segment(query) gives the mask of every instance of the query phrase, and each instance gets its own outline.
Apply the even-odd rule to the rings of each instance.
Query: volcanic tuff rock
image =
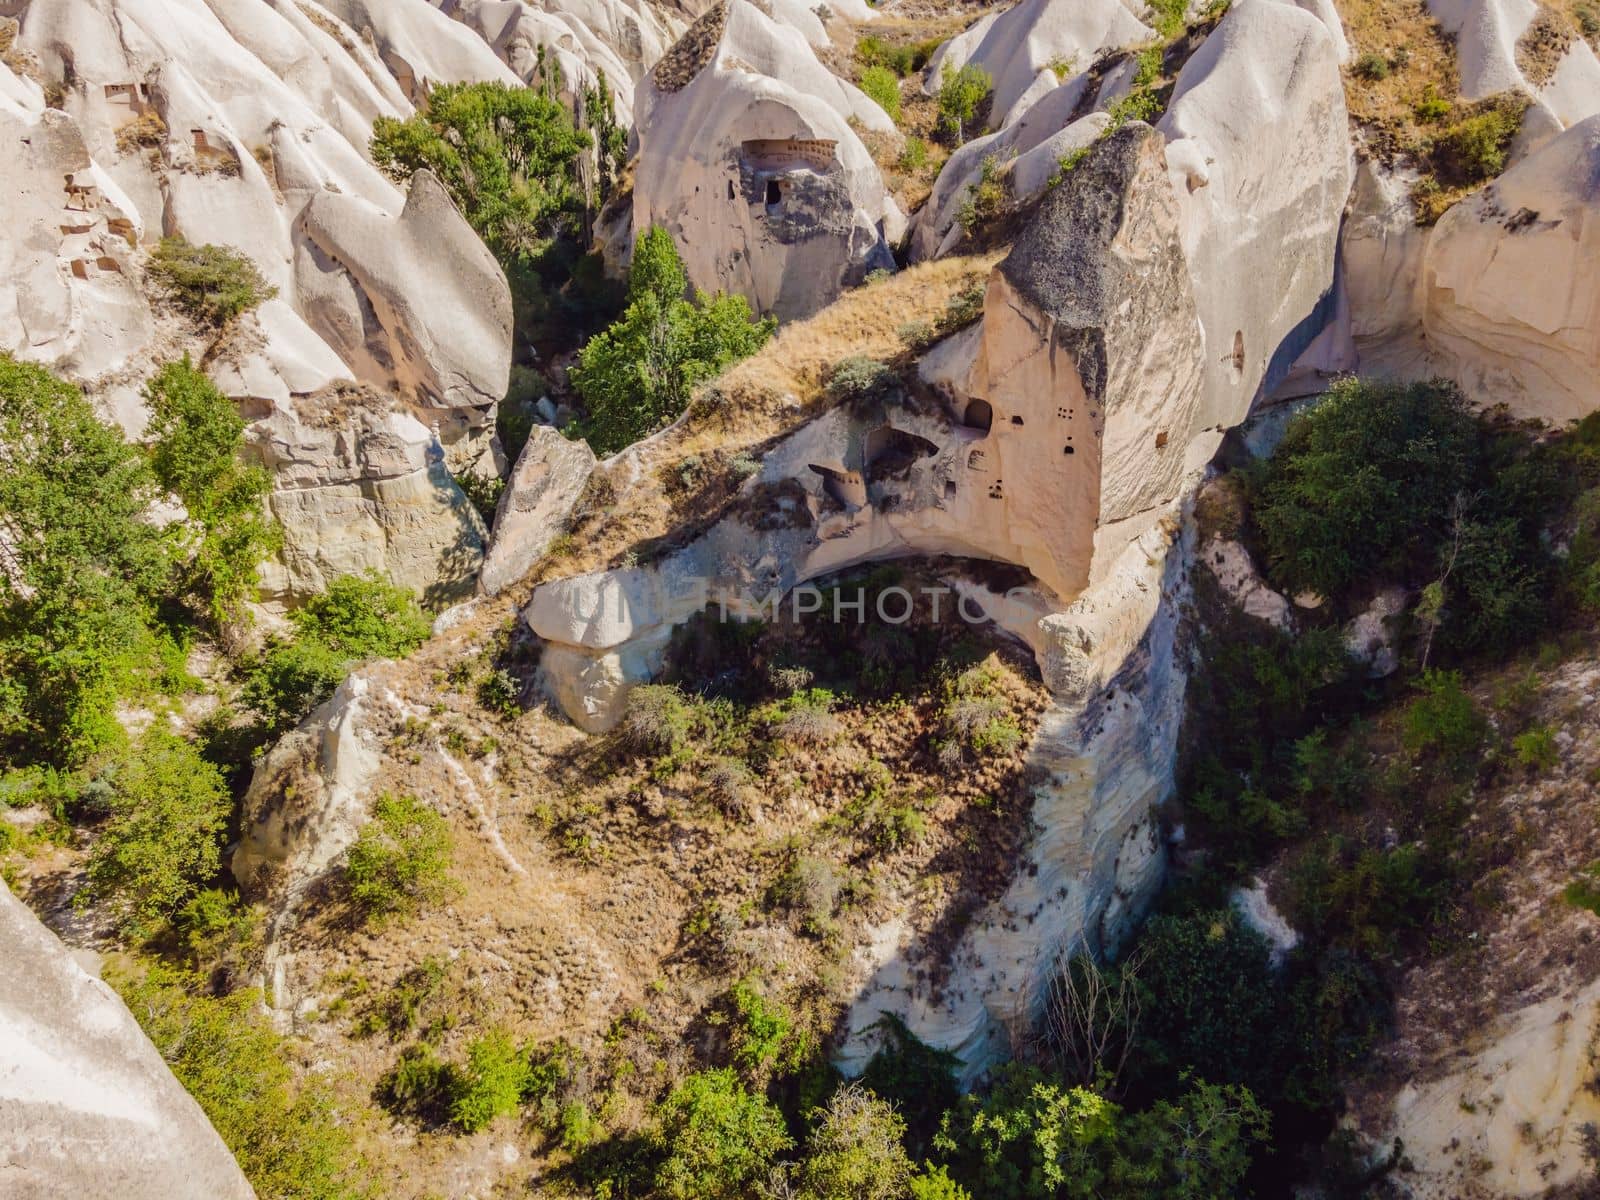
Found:
[[[519,580],[548,549],[563,527],[597,463],[587,443],[568,440],[552,427],[539,426],[534,428],[517,461],[497,508],[494,537],[479,576],[479,591],[492,596]]]
[[[1071,945],[1117,940],[1161,872],[1150,810],[1169,789],[1183,679],[1171,649],[1183,554],[1172,554],[1178,502],[1185,491],[1184,451],[1201,395],[1202,344],[1160,135],[1141,123],[1101,141],[1042,205],[1033,223],[989,281],[980,324],[945,341],[923,360],[922,376],[939,398],[932,406],[908,394],[880,395],[835,408],[768,450],[745,490],[744,510],[657,563],[550,582],[536,588],[524,617],[547,643],[540,664],[547,686],[572,718],[587,729],[606,729],[621,717],[629,688],[652,673],[674,627],[721,598],[736,612],[813,578],[865,561],[919,554],[995,558],[1027,566],[1039,582],[1001,598],[972,580],[957,585],[1032,649],[1056,701],[1029,756],[1039,772],[1033,816],[1042,832],[1004,901],[978,919],[954,959],[958,978],[936,1002],[914,979],[894,926],[874,934],[875,952],[857,961],[864,989],[843,1061],[856,1063],[880,1008],[905,1014],[921,1037],[959,1049],[973,1071],[999,1053],[1001,1028],[1033,1002],[1035,975],[1054,951],[1045,931]],[[979,986],[980,973],[1004,984]]]
[[[1336,43],[1320,19],[1278,0],[1238,0],[1182,69],[1159,127],[1168,140],[1168,162],[1181,213],[1180,226],[1206,342],[1206,382],[1199,422],[1215,432],[1199,446],[1198,462],[1209,460],[1222,431],[1243,421],[1256,397],[1282,379],[1330,318],[1338,232],[1352,177],[1346,113]]]
[[[1011,123],[1019,114],[1012,111],[1044,74],[1053,86],[1060,66],[1068,76],[1087,70],[1102,52],[1141,44],[1154,36],[1153,31],[1132,15],[1131,8],[1117,0],[1024,0],[1009,9],[989,14],[943,45],[929,61],[922,82],[929,95],[937,94],[946,70],[955,71],[968,64],[984,68],[994,80],[989,124],[994,128]]]
[[[639,89],[635,105],[640,152],[634,175],[632,227],[635,234],[659,224],[673,235],[692,284],[705,290],[742,293],[757,310],[788,318],[812,313],[875,268],[894,268],[890,245],[903,234],[904,221],[855,127],[894,138],[894,125],[880,107],[823,67],[801,33],[743,0],[729,0],[697,22]]]
[[[83,971],[63,944],[0,882],[0,942],[6,949],[6,968],[0,975],[0,1194],[31,1200],[82,1200],[86,1197],[115,1197],[119,1200],[253,1200],[253,1191],[199,1107],[172,1074],[122,1002],[107,985]]]
[[[19,215],[27,236],[1,239],[0,346],[62,371],[134,434],[144,425],[138,387],[158,363],[191,351],[251,418],[274,422],[254,439],[298,447],[288,457],[303,465],[313,451],[293,426],[328,384],[353,379],[385,391],[414,413],[399,438],[411,446],[408,472],[363,477],[355,464],[385,457],[322,439],[322,480],[349,490],[324,512],[301,480],[276,487],[287,538],[273,589],[289,600],[350,558],[393,566],[417,590],[457,591],[476,569],[483,531],[447,471],[424,460],[432,424],[456,467],[465,468],[487,448],[489,408],[504,394],[510,362],[510,298],[501,270],[434,179],[423,176],[406,196],[379,173],[366,155],[374,118],[410,115],[412,97],[433,80],[517,80],[481,39],[422,0],[368,6],[356,0],[324,6],[281,0],[225,0],[176,4],[149,0],[32,0],[21,8],[16,47],[47,79],[65,79],[60,111],[44,109],[42,90],[0,64],[0,131],[12,169],[0,181],[5,211]],[[254,259],[279,297],[229,331],[222,345],[146,295],[145,250],[163,233],[234,246]]]
[[[1365,371],[1408,378],[1450,377],[1473,398],[1507,404],[1513,413],[1558,422],[1582,417],[1594,408],[1600,359],[1600,291],[1595,266],[1600,240],[1593,212],[1600,199],[1600,118],[1599,114],[1576,125],[1533,152],[1488,186],[1449,209],[1432,229],[1417,228],[1405,191],[1407,179],[1364,165],[1341,249],[1357,348]]]

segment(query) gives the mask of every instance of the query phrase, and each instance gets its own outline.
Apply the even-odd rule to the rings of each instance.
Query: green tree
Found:
[[[106,976],[176,1076],[199,1104],[262,1200],[362,1200],[375,1194],[367,1166],[354,1145],[347,1117],[336,1109],[330,1089],[313,1076],[296,1085],[281,1040],[263,1017],[259,992],[243,990],[221,998],[209,995],[202,980],[158,965],[135,971],[113,964]]]
[[[106,899],[127,930],[145,933],[163,918],[171,916],[220,870],[221,837],[233,805],[218,768],[206,761],[191,744],[157,724],[144,733],[124,761],[117,764],[111,776],[110,799],[111,817],[90,850],[86,899]]]
[[[669,233],[654,226],[638,240],[630,272],[627,307],[617,321],[586,343],[571,378],[590,409],[590,440],[598,453],[611,454],[675,419],[686,408],[694,386],[758,349],[777,327],[774,317],[752,321],[747,300],[741,296],[709,296],[697,291],[692,301],[685,298],[689,282]]]
[[[1293,593],[1308,590],[1337,599],[1357,580],[1371,575],[1400,575],[1416,563],[1431,558],[1447,524],[1455,497],[1470,485],[1477,458],[1477,426],[1464,400],[1453,386],[1439,382],[1404,385],[1346,379],[1335,383],[1321,403],[1296,418],[1258,480],[1252,508],[1274,583]]]
[[[732,1071],[723,1069],[691,1074],[658,1105],[653,1142],[663,1156],[654,1173],[654,1187],[665,1200],[740,1200],[749,1195],[756,1181],[764,1177],[776,1157],[792,1145],[780,1112],[763,1097],[746,1092]]]
[[[1238,1196],[1255,1147],[1268,1141],[1270,1117],[1246,1088],[1196,1082],[1175,1102],[1159,1100],[1148,1110],[1124,1118],[1119,1131],[1117,1152],[1109,1173],[1109,1195],[1166,1200],[1214,1200],[1218,1197]]]
[[[371,148],[374,161],[389,177],[404,183],[418,170],[427,169],[437,176],[464,215],[506,270],[517,312],[518,328],[525,330],[544,317],[549,304],[550,277],[561,264],[563,249],[573,258],[585,237],[586,199],[579,177],[578,159],[592,144],[589,134],[577,128],[569,111],[547,90],[488,82],[439,84],[431,90],[424,109],[404,120],[380,116],[374,124]],[[615,137],[602,128],[601,135],[611,140],[601,153],[615,152]]]
[[[980,66],[968,64],[955,71],[947,62],[941,74],[941,81],[937,97],[939,128],[959,145],[966,141],[968,124],[976,117],[980,108],[991,93],[993,85],[992,76]]]
[[[1099,1197],[1107,1158],[1120,1113],[1119,1107],[1089,1089],[1060,1087],[1036,1068],[1014,1064],[1003,1068],[987,1095],[968,1094],[946,1115],[942,1129],[933,1142],[936,1150],[950,1165],[954,1174],[976,1195],[991,1200],[1046,1200],[1058,1197],[1086,1200]]]
[[[346,875],[352,901],[370,917],[406,916],[426,905],[440,903],[456,893],[459,886],[449,873],[455,842],[443,817],[416,798],[384,793],[374,804],[373,819],[364,825],[348,852]]]
[[[153,441],[151,461],[158,482],[181,500],[192,522],[189,571],[192,585],[208,602],[213,619],[220,622],[237,617],[257,588],[259,563],[278,545],[279,531],[266,514],[264,504],[271,487],[270,475],[260,466],[245,466],[239,459],[245,425],[235,406],[187,357],[165,365],[146,386],[144,396],[151,413],[147,434]]]
[[[0,733],[21,755],[74,764],[122,735],[112,713],[117,700],[150,664],[154,645],[149,623],[152,602],[166,589],[173,572],[173,535],[144,519],[156,495],[156,480],[145,457],[97,417],[79,391],[41,369],[0,354],[0,447],[6,462],[0,474]]]

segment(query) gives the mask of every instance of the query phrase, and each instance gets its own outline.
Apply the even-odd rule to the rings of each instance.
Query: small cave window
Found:
[[[1019,415],[1013,415],[1010,419],[1011,424],[1014,426],[1020,427],[1024,425],[1024,419]]]
[[[1245,364],[1245,351],[1243,334],[1241,329],[1234,334],[1232,353],[1229,358],[1232,368],[1236,375],[1242,374]]]
[[[1063,453],[1066,455],[1071,455],[1075,454],[1075,449],[1070,443],[1064,447]]]
[[[765,202],[768,208],[780,206],[782,202],[781,186],[776,179],[767,181],[765,188]]]
[[[727,183],[728,200],[732,201],[736,199],[736,194],[734,184],[732,180],[728,180]]]
[[[987,431],[992,427],[993,415],[992,406],[986,401],[979,399],[974,399],[968,403],[963,415],[963,424],[970,428]]]

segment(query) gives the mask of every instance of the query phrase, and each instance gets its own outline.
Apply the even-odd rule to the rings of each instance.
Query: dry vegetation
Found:
[[[1346,103],[1352,120],[1367,131],[1370,150],[1384,160],[1415,152],[1431,134],[1430,122],[1418,118],[1418,107],[1431,98],[1452,104],[1459,92],[1459,77],[1454,46],[1421,0],[1342,0],[1339,7],[1351,47],[1351,60],[1344,68]]]
[[[374,1108],[402,1051],[421,1041],[455,1062],[472,1039],[501,1028],[520,1042],[572,1044],[576,1059],[562,1095],[615,1135],[639,1128],[653,1099],[685,1073],[729,1057],[729,989],[749,980],[810,1045],[829,1038],[865,979],[860,952],[879,924],[901,922],[914,959],[937,987],[946,955],[977,908],[1007,887],[1028,831],[1024,752],[1047,696],[1025,651],[950,618],[934,624],[926,611],[905,627],[822,623],[691,627],[678,639],[665,676],[683,689],[647,688],[618,733],[588,739],[540,708],[500,716],[482,707],[477,687],[496,664],[529,678],[534,663],[498,629],[507,610],[486,608],[406,661],[368,668],[376,691],[390,695],[377,791],[415,796],[446,815],[455,832],[454,876],[463,886],[449,905],[377,930],[358,921],[335,880],[309,901],[284,961],[304,1053],[371,1117],[361,1133],[395,1197],[482,1192],[565,1162],[549,1113],[530,1106],[516,1143],[537,1148],[533,1162],[510,1164],[499,1155],[511,1125],[468,1136],[412,1116],[387,1124]],[[939,577],[913,563],[892,580],[911,588]],[[691,688],[717,679],[725,694],[702,699]],[[866,580],[868,591],[891,581],[882,571]]]
[[[770,344],[701,389],[682,420],[619,455],[609,472],[597,471],[575,514],[572,527],[526,581],[530,585],[591,570],[655,550],[659,539],[714,519],[734,497],[749,468],[774,441],[793,432],[826,408],[825,384],[833,368],[847,357],[862,356],[893,364],[908,362],[913,353],[900,332],[913,326],[935,327],[956,298],[982,285],[1000,256],[999,252],[924,263],[850,291],[813,317],[782,326]]]

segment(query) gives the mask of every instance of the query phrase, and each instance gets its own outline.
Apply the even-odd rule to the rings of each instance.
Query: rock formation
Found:
[[[1342,248],[1356,343],[1365,370],[1408,378],[1451,377],[1480,403],[1506,403],[1514,413],[1559,423],[1583,416],[1594,408],[1596,371],[1600,369],[1600,297],[1593,268],[1597,237],[1592,213],[1600,192],[1600,115],[1583,121],[1535,151],[1488,186],[1449,209],[1433,229],[1417,229],[1404,193],[1405,179],[1364,167]]]
[[[495,595],[523,577],[562,532],[563,525],[593,472],[597,461],[586,443],[570,441],[550,426],[535,427],[517,462],[498,505],[493,539],[479,576],[479,588],[485,595]]]
[[[1010,9],[989,14],[943,45],[929,62],[924,74],[924,89],[936,95],[946,71],[953,72],[968,64],[983,68],[994,80],[989,123],[994,129],[1012,123],[1020,114],[1018,103],[1033,92],[1042,75],[1047,86],[1087,70],[1102,52],[1136,45],[1153,38],[1153,31],[1138,20],[1121,0],[1023,0]]]
[[[634,235],[659,224],[673,235],[692,284],[705,290],[742,293],[758,311],[790,318],[813,312],[875,268],[893,269],[890,247],[903,233],[903,220],[856,128],[894,138],[894,126],[880,107],[823,67],[802,35],[744,0],[726,0],[697,21],[641,85],[635,105],[640,152],[635,170],[632,217]]]
[[[63,944],[0,881],[0,942],[6,950],[6,970],[0,973],[0,1194],[30,1200],[77,1200],[84,1197],[117,1197],[121,1200],[253,1200],[254,1193],[198,1105],[174,1077],[120,999],[108,986],[82,969]]]
[[[1168,138],[1168,160],[1182,215],[1180,225],[1206,341],[1206,382],[1199,423],[1216,432],[1198,447],[1200,461],[1209,460],[1222,431],[1243,421],[1256,397],[1282,379],[1328,321],[1331,312],[1338,230],[1351,180],[1346,114],[1336,43],[1320,19],[1276,0],[1239,0],[1180,71],[1167,112],[1157,126]]]
[[[491,406],[505,394],[510,358],[510,297],[501,270],[435,180],[425,175],[403,196],[366,157],[372,122],[377,116],[405,116],[431,80],[516,79],[481,38],[421,0],[379,5],[242,0],[173,8],[153,0],[33,0],[22,8],[16,46],[46,79],[64,79],[59,111],[45,108],[41,89],[5,68],[0,127],[19,167],[0,182],[7,209],[25,221],[30,235],[0,243],[8,284],[0,284],[0,346],[71,376],[134,435],[143,427],[138,387],[160,362],[191,351],[252,419],[268,422],[252,439],[282,449],[265,460],[293,466],[294,480],[279,479],[274,502],[287,536],[272,591],[288,602],[348,562],[388,565],[420,592],[447,594],[471,586],[484,532],[446,468],[426,460],[432,426],[456,469],[466,469],[489,449]],[[233,246],[253,258],[279,296],[211,348],[171,310],[150,304],[143,278],[144,251],[162,233]],[[335,383],[354,379],[410,408],[411,418],[393,418],[370,449],[334,436],[306,438],[307,427],[339,425],[339,413],[316,414],[308,405]]]
[[[745,488],[743,511],[657,563],[544,583],[532,594],[525,620],[544,641],[543,678],[570,717],[586,728],[605,729],[620,719],[629,687],[652,673],[674,627],[714,602],[745,610],[809,580],[863,561],[919,554],[1001,559],[1028,567],[1038,584],[1005,597],[986,595],[976,582],[957,583],[1033,649],[1056,702],[1030,755],[1047,781],[1035,791],[1035,821],[1044,832],[1008,896],[980,921],[956,958],[958,972],[983,970],[1003,986],[951,986],[937,1003],[912,983],[892,929],[882,932],[879,958],[861,964],[864,992],[851,1028],[861,1036],[882,1007],[905,1013],[921,1036],[958,1048],[974,1070],[997,1054],[1001,1027],[1032,1002],[1034,975],[1061,944],[1114,942],[1161,872],[1150,810],[1169,789],[1182,675],[1171,651],[1180,556],[1169,555],[1185,485],[1184,452],[1202,395],[1202,342],[1160,135],[1134,123],[1099,143],[1046,203],[989,283],[981,323],[935,348],[921,368],[934,396],[876,396],[832,410],[772,448]],[[1031,915],[1021,934],[1002,934],[1022,911]],[[843,1054],[849,1063],[865,1052],[859,1036]]]

